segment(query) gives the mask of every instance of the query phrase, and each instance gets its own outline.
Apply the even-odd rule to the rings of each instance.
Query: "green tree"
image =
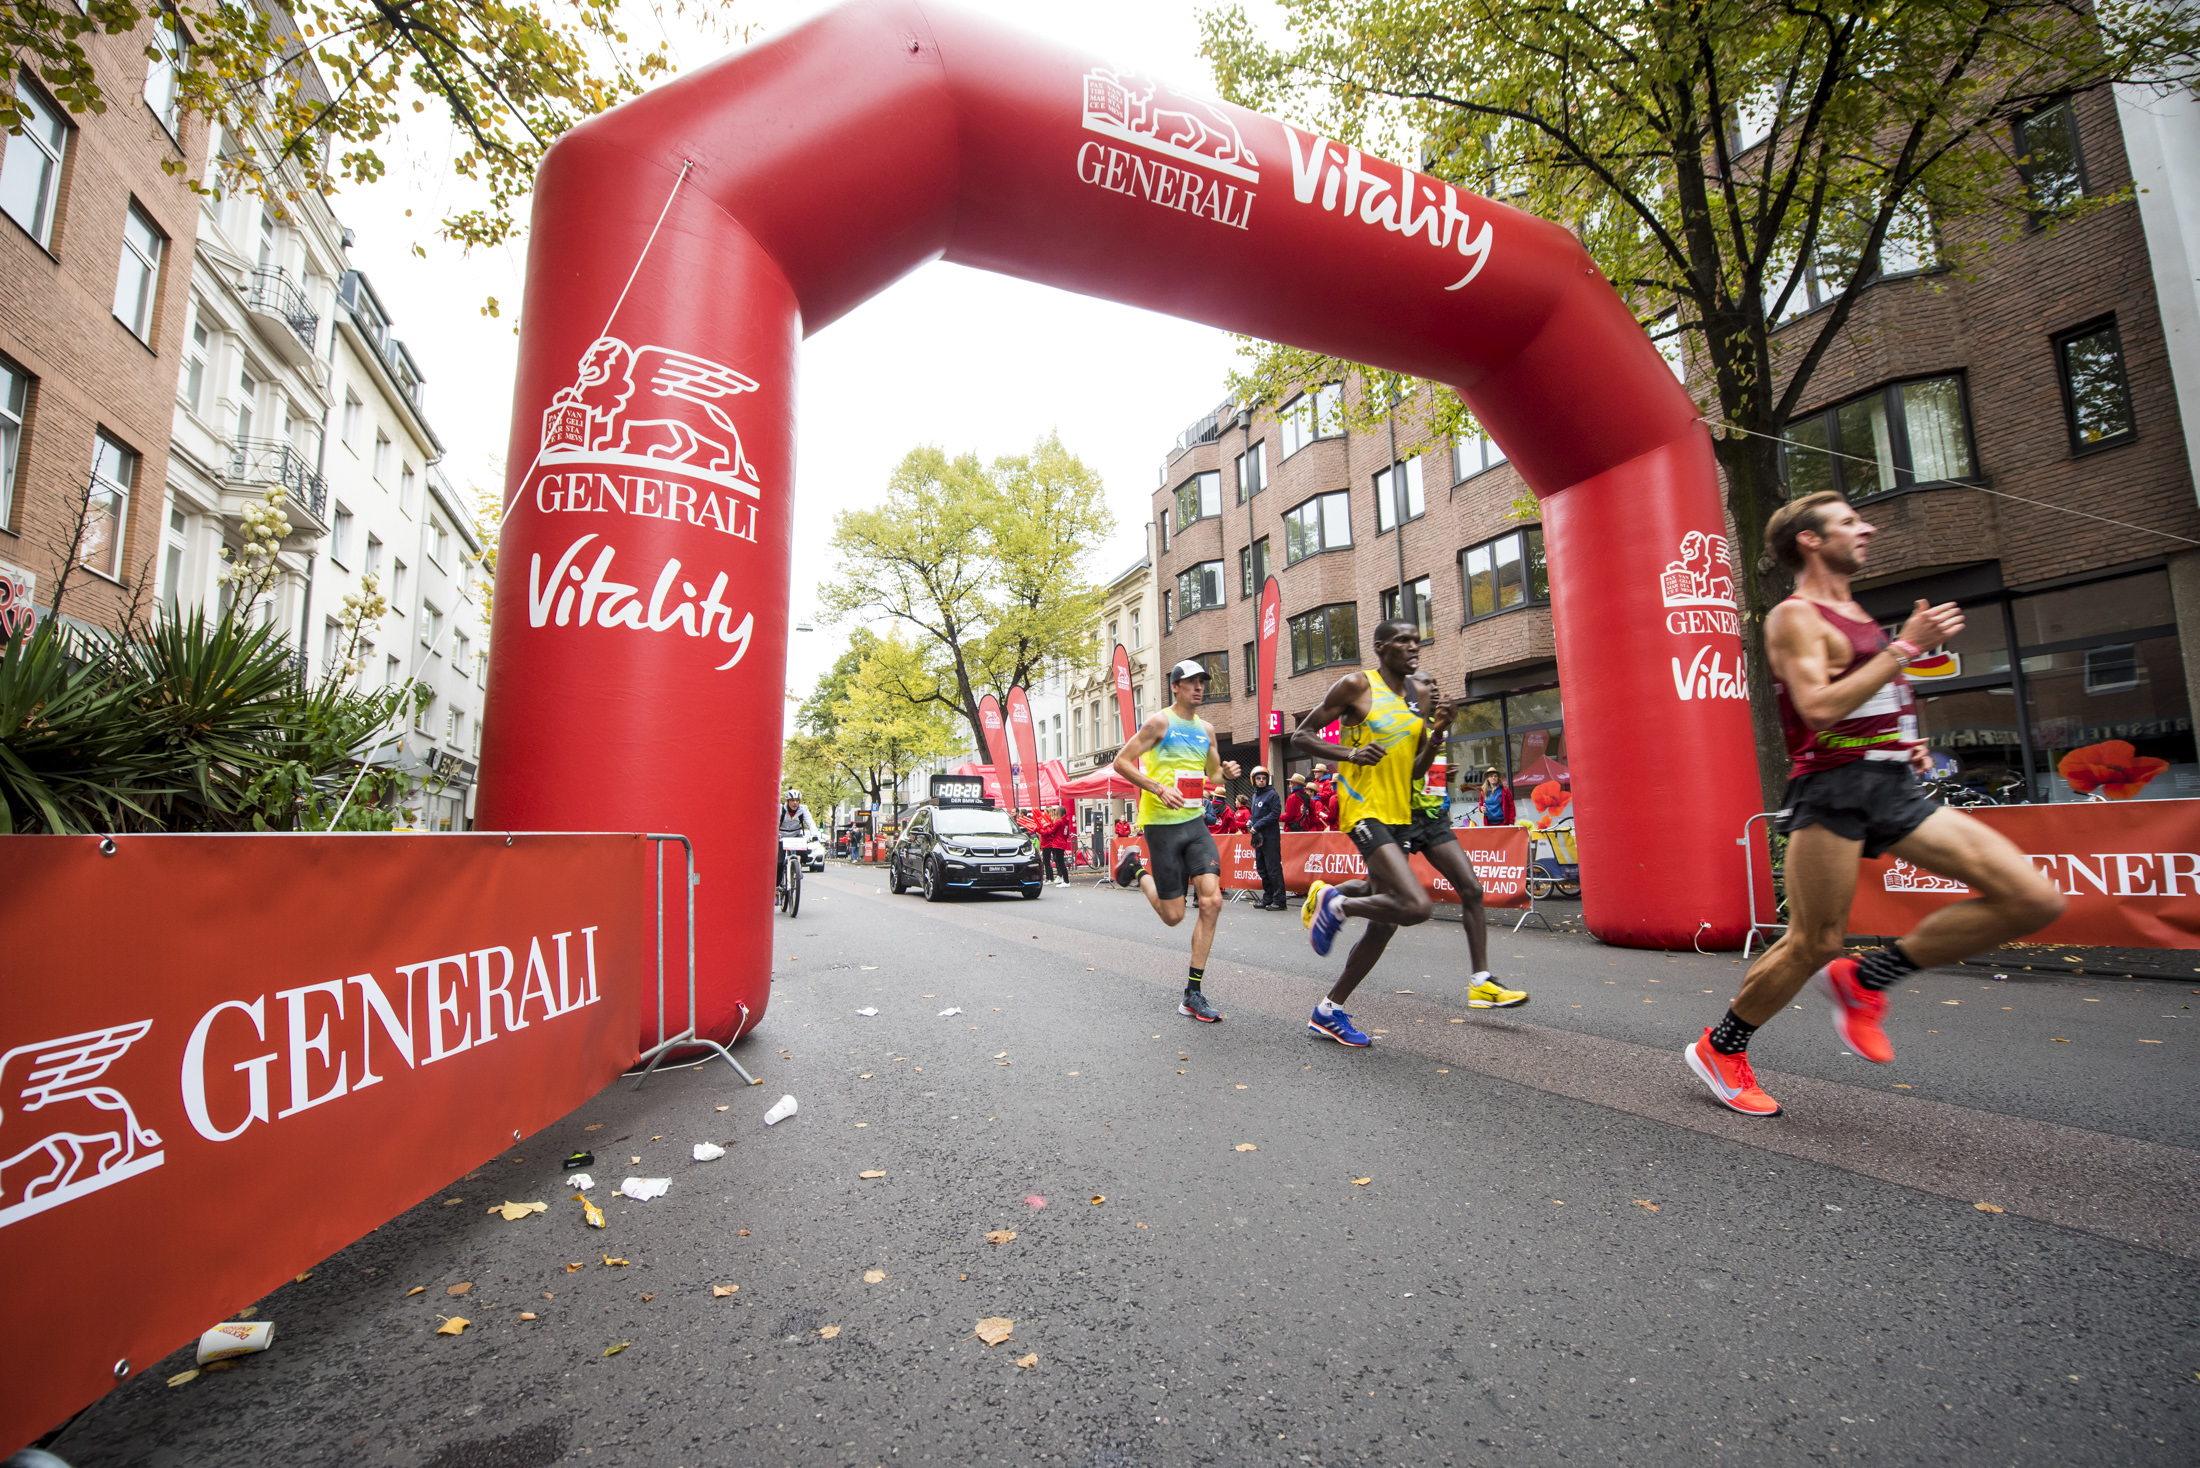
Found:
[[[2039,221],[2048,229],[2122,201],[2028,184],[2018,140],[2021,122],[2071,95],[2118,81],[2190,85],[2200,44],[2191,6],[2124,0],[1282,0],[1289,38],[1269,43],[1236,5],[1203,14],[1203,46],[1229,99],[1283,114],[1345,143],[1395,150],[1448,181],[1570,225],[1657,338],[1683,343],[1713,434],[1738,544],[1759,751],[1768,792],[1785,773],[1762,650],[1762,619],[1788,586],[1761,550],[1763,524],[1786,497],[1780,439],[1867,291],[1886,276],[1924,267],[1919,289],[1937,289],[1936,267],[1974,272],[1992,248]],[[1249,378],[1276,387],[1338,376],[1337,363],[1257,359]]]
[[[834,820],[834,813],[841,807],[853,804],[865,791],[848,767],[840,761],[831,739],[799,734],[785,740],[782,758],[782,786],[801,789],[807,806],[829,830]]]
[[[810,694],[799,706],[796,717],[796,726],[809,735],[828,739],[837,732],[839,705],[845,701],[857,673],[878,644],[879,638],[869,628],[858,626],[851,631],[847,647]]]
[[[975,748],[985,748],[978,703],[987,692],[1004,701],[1011,686],[1028,686],[1047,670],[1092,658],[1091,626],[1101,595],[1088,576],[1088,549],[1114,531],[1100,479],[1049,432],[1028,454],[1005,456],[986,466],[970,452],[951,459],[932,445],[912,450],[890,478],[884,503],[873,509],[843,512],[836,520],[833,542],[841,563],[823,589],[824,610],[835,619],[860,614],[900,621],[923,635],[917,661],[889,660],[891,693],[914,704],[939,704],[966,720]]]
[[[955,708],[942,699],[918,696],[929,673],[924,648],[891,633],[880,639],[853,678],[836,714],[835,758],[852,771],[862,770],[871,799],[884,800],[918,765],[953,752],[961,743]]]
[[[113,97],[82,44],[86,35],[143,33],[150,62],[169,71],[177,107],[217,123],[240,145],[208,187],[240,187],[274,201],[296,200],[303,189],[332,193],[337,180],[372,183],[388,169],[382,151],[404,122],[432,108],[447,118],[456,149],[448,170],[471,183],[472,207],[458,208],[440,223],[444,237],[465,246],[500,244],[519,230],[516,208],[530,194],[536,169],[549,145],[576,123],[642,91],[647,82],[672,70],[667,50],[633,45],[618,0],[299,0],[283,6],[268,0],[0,0],[0,46],[29,66],[71,113],[104,113]],[[732,38],[715,0],[675,0],[672,9]],[[23,114],[11,94],[0,93],[0,125],[19,132]],[[263,129],[271,147],[263,154],[253,141],[253,122]]]

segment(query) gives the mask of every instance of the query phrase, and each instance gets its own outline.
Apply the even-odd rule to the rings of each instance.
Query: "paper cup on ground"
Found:
[[[215,1361],[266,1350],[272,1343],[274,1327],[271,1322],[256,1321],[252,1322],[226,1322],[203,1333],[197,1345],[196,1362],[202,1366]]]
[[[796,1114],[798,1107],[797,1099],[790,1094],[782,1096],[765,1114],[764,1121],[767,1126],[773,1125]]]

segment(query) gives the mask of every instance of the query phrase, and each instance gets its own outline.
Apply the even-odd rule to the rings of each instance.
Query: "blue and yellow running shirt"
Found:
[[[1373,744],[1383,749],[1382,762],[1371,766],[1339,761],[1336,776],[1339,798],[1338,829],[1348,831],[1363,818],[1371,818],[1393,827],[1405,827],[1412,821],[1412,767],[1423,735],[1424,719],[1387,685],[1379,669],[1370,668],[1371,706],[1366,719],[1343,729],[1343,744],[1354,749]]]
[[[1196,776],[1205,781],[1212,739],[1203,722],[1178,718],[1172,709],[1168,713],[1168,730],[1160,741],[1142,756],[1141,769],[1150,780],[1183,793],[1187,803],[1183,809],[1171,809],[1150,792],[1141,791],[1138,820],[1141,826],[1177,824],[1202,817],[1201,796],[1185,793],[1177,783],[1180,776]]]

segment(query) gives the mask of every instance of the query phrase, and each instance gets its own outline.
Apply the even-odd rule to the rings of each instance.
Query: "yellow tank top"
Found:
[[[1343,729],[1343,744],[1353,749],[1372,744],[1382,747],[1382,762],[1371,766],[1339,761],[1336,779],[1339,796],[1338,829],[1348,831],[1360,820],[1369,817],[1395,827],[1409,826],[1412,819],[1412,768],[1426,723],[1384,680],[1379,669],[1367,669],[1373,699],[1366,719]]]
[[[1188,802],[1183,809],[1171,809],[1149,792],[1141,792],[1138,808],[1140,826],[1175,824],[1203,817],[1202,798],[1197,788],[1204,785],[1212,740],[1203,721],[1181,719],[1171,709],[1168,715],[1168,730],[1158,744],[1141,758],[1143,771],[1151,780],[1178,789]]]

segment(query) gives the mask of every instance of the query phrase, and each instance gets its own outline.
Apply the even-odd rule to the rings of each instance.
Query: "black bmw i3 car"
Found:
[[[954,892],[1019,891],[1028,900],[1038,900],[1043,890],[1041,858],[1034,838],[1017,828],[1008,812],[986,806],[943,804],[915,812],[890,851],[889,886],[897,894],[914,887],[929,901],[941,901]]]

